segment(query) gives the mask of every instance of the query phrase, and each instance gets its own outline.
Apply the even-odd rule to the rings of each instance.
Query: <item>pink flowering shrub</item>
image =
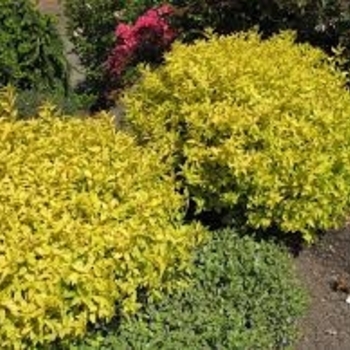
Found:
[[[148,10],[136,20],[136,22],[132,25],[122,23],[118,25],[115,32],[116,38],[116,46],[112,51],[107,62],[107,66],[108,70],[118,77],[130,66],[140,62],[157,63],[161,60],[162,53],[170,48],[171,44],[175,39],[177,35],[176,31],[172,28],[169,22],[170,17],[173,15],[174,11],[172,7],[168,5],[162,5],[162,6]]]

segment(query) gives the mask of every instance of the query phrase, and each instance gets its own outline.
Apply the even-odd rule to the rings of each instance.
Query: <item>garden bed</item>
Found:
[[[350,226],[336,232],[329,232],[316,244],[312,247],[301,252],[295,260],[296,265],[301,279],[307,288],[311,297],[311,304],[307,314],[301,322],[300,327],[302,334],[300,341],[296,349],[299,350],[334,349],[341,350],[348,350],[350,345],[350,304],[346,304],[346,298],[349,293],[350,281]]]
[[[214,211],[218,208],[227,214],[220,222],[223,226],[230,222],[235,222],[239,231],[244,228],[243,220],[247,219],[247,227],[253,230],[264,228],[269,234],[276,229],[284,233],[302,232],[303,238],[308,241],[317,236],[318,231],[337,226],[337,219],[343,217],[344,210],[350,206],[346,199],[350,198],[349,181],[350,173],[348,153],[350,155],[350,130],[348,122],[348,116],[350,112],[350,101],[344,91],[336,87],[345,85],[342,75],[337,76],[339,81],[333,79],[326,67],[322,74],[312,74],[321,61],[316,60],[320,52],[311,52],[311,47],[305,47],[302,56],[297,56],[294,45],[294,37],[289,33],[279,40],[290,40],[290,57],[278,61],[288,48],[283,42],[276,39],[271,40],[272,44],[264,44],[266,49],[254,52],[260,39],[252,33],[250,37],[252,47],[240,46],[235,42],[231,43],[234,55],[216,65],[219,69],[215,73],[216,60],[220,61],[229,50],[224,49],[222,55],[218,54],[217,45],[206,49],[199,55],[197,51],[184,53],[187,48],[178,46],[179,64],[173,65],[172,69],[164,68],[158,71],[158,78],[151,77],[149,82],[123,95],[127,112],[128,130],[121,130],[120,135],[131,130],[144,147],[150,141],[151,151],[163,152],[162,159],[170,159],[171,167],[186,169],[180,174],[184,179],[180,186],[188,187],[192,202],[203,204],[203,210]],[[102,330],[105,324],[96,323],[96,330],[92,326],[97,319],[102,319],[105,315],[118,321],[123,320],[119,315],[124,313],[134,317],[133,322],[123,324],[118,330],[107,337],[103,334],[106,349],[124,349],[121,344],[127,344],[127,349],[138,349],[137,343],[141,348],[160,349],[213,349],[218,347],[224,349],[239,348],[237,349],[252,348],[280,348],[279,345],[291,345],[294,338],[289,336],[287,327],[301,315],[301,301],[298,297],[297,287],[294,291],[289,284],[292,279],[285,273],[277,270],[283,265],[273,261],[283,261],[284,257],[268,249],[266,255],[259,255],[266,242],[257,242],[252,239],[242,248],[227,243],[243,244],[245,238],[238,235],[234,241],[228,240],[222,244],[223,237],[219,235],[217,240],[222,246],[222,256],[216,246],[204,245],[202,256],[199,252],[194,265],[197,269],[195,280],[189,291],[178,290],[178,306],[174,294],[165,294],[168,298],[162,303],[152,301],[153,294],[168,291],[163,280],[163,272],[146,282],[136,278],[140,273],[131,265],[126,265],[126,272],[120,274],[115,291],[115,298],[111,301],[107,297],[107,307],[98,314],[93,303],[85,304],[85,293],[81,293],[84,297],[80,299],[80,294],[76,292],[81,308],[70,307],[77,314],[84,312],[90,317],[89,321],[83,320],[79,326],[79,334],[84,336],[83,327],[98,331],[87,335],[87,342]],[[78,115],[83,110],[89,113],[99,109],[109,109],[116,101],[111,101],[123,87],[127,91],[122,75],[129,69],[134,69],[137,63],[142,62],[157,64],[163,61],[158,57],[148,56],[146,50],[151,45],[141,45],[146,39],[141,35],[144,31],[143,24],[152,17],[154,28],[163,32],[163,38],[175,38],[177,32],[169,29],[168,24],[162,20],[170,13],[175,16],[175,12],[167,7],[158,12],[148,12],[137,19],[136,14],[142,13],[141,8],[133,13],[129,7],[130,15],[108,10],[110,20],[101,24],[100,19],[105,18],[100,10],[92,10],[92,7],[83,5],[80,10],[86,15],[73,16],[74,6],[66,10],[64,17],[60,0],[40,0],[38,4],[40,11],[56,17],[59,35],[51,23],[52,37],[58,39],[63,38],[64,50],[61,40],[58,40],[65,73],[61,75],[65,82],[61,88],[64,92],[64,99],[72,92],[72,104],[78,112],[67,112],[62,108],[57,108],[61,114]],[[350,224],[340,231],[330,231],[320,236],[315,244],[307,248],[298,248],[293,262],[297,270],[300,281],[309,292],[310,303],[306,316],[297,323],[300,334],[299,342],[292,348],[298,350],[327,349],[350,350]],[[254,72],[254,74],[230,75],[230,71],[222,73],[221,69],[247,49],[252,50],[252,54],[243,54],[237,65],[243,65],[245,72]],[[78,200],[71,208],[79,208],[85,223],[87,212],[91,216],[94,228],[99,228],[106,223],[106,218],[101,223],[93,220],[101,217],[98,211],[94,212],[91,208],[96,208],[94,200],[90,206],[89,212]],[[4,117],[10,119],[18,112],[12,110],[12,89],[5,90],[3,108],[0,100],[0,116],[2,107]],[[122,265],[114,254],[112,262],[110,255],[111,247],[107,243],[97,252],[106,256],[95,260],[101,262],[105,259],[116,269]],[[148,209],[148,201],[142,202],[133,212],[137,222],[147,223],[148,218],[139,216],[139,211],[145,214],[144,207]],[[52,116],[52,121],[62,125],[56,119],[56,111],[40,109],[39,115],[44,115],[44,125]],[[114,21],[119,24],[115,37],[110,36],[108,30],[101,36],[101,27],[113,25]],[[102,55],[97,54],[101,48],[97,45],[95,51],[85,51],[94,35],[102,45]],[[123,278],[129,282],[128,272],[135,270],[135,283],[128,289],[124,289]],[[84,29],[85,22],[75,26],[69,25],[73,19],[91,19],[90,14],[94,23]],[[83,180],[100,179],[101,166],[96,166],[90,173],[97,176],[84,175]],[[327,31],[333,24],[333,17],[328,21],[313,24],[321,31]],[[154,222],[152,210],[149,231],[154,236],[153,231],[169,233],[169,229],[164,230],[158,225],[152,226]],[[196,245],[193,240],[186,245],[184,262],[189,262],[190,253]],[[167,264],[163,266],[161,261],[159,269],[155,258],[156,272],[168,267],[172,272],[168,251],[164,252]],[[90,129],[87,127],[96,121],[88,119],[87,126],[82,123],[82,130],[89,129],[93,135],[99,135],[94,123]],[[77,187],[78,198],[90,198],[94,191],[90,189],[80,193],[80,187]],[[25,101],[25,106],[29,105],[27,95],[34,91],[26,91],[18,100],[21,107]],[[236,105],[226,103],[222,96],[234,97],[241,102]],[[171,117],[174,122],[174,129],[168,134],[168,128],[161,129]],[[77,148],[76,153],[84,155],[85,136]],[[21,331],[23,339],[30,344],[34,344],[36,340]],[[72,270],[76,268],[74,254],[83,248],[77,244],[73,251]],[[82,279],[81,286],[85,287],[89,283],[94,287],[97,281],[96,277],[91,281]],[[294,90],[295,83],[302,81],[311,83],[305,88],[301,86]],[[177,146],[174,159],[170,158],[167,149]],[[30,318],[25,315],[24,320],[31,322],[34,330],[37,316]],[[107,66],[111,76],[106,78],[100,68]],[[116,287],[108,277],[118,274],[112,269],[105,281]],[[180,107],[183,101],[189,101],[186,114]],[[136,250],[136,257],[145,258],[144,253],[140,254],[136,244],[131,244]],[[182,221],[178,220],[175,232],[182,232]],[[150,289],[150,300],[146,303],[143,293]],[[75,140],[75,137],[68,137],[65,128],[62,140]],[[237,202],[242,203],[242,208],[247,209],[247,214],[243,216]],[[164,334],[164,326],[168,324],[173,333]],[[69,313],[63,314],[65,318],[62,323],[72,320]],[[37,341],[60,340],[52,332],[53,337]],[[182,112],[185,120],[186,129],[178,117]],[[207,236],[199,225],[202,235],[198,235],[198,241]],[[69,336],[75,332],[73,323],[67,332]],[[115,176],[115,169],[107,168],[106,173],[111,172],[111,177]],[[228,173],[226,169],[235,169],[235,178]],[[65,285],[70,293],[76,283],[73,279],[72,286]],[[135,258],[130,259],[126,249],[126,260],[134,263]],[[142,71],[145,78],[150,72],[143,68],[138,74]],[[178,193],[174,191],[175,183],[171,182],[171,194]],[[45,288],[40,287],[41,291],[45,291],[43,298],[50,294]],[[161,174],[168,173],[167,161]],[[176,273],[179,263],[175,262],[175,253],[173,264]],[[271,66],[265,65],[271,59],[277,59]],[[207,77],[217,73],[217,79],[211,80]],[[62,280],[66,281],[68,274],[62,272]],[[99,294],[92,289],[92,300]],[[120,220],[120,213],[116,212],[113,218]],[[90,232],[93,239],[97,236],[94,229]],[[213,57],[208,59],[207,54],[212,49]],[[18,288],[27,288],[21,280]],[[68,70],[64,57],[67,57],[70,64]],[[10,262],[16,265],[19,260],[12,258]],[[322,47],[327,53],[328,44],[324,43]],[[272,92],[268,97],[264,95],[269,88]],[[14,250],[19,252],[26,251],[15,246]],[[54,40],[48,40],[46,44],[48,48]],[[238,82],[236,87],[232,89],[232,81]],[[299,66],[298,71],[294,77],[295,65]],[[291,181],[284,173],[289,174],[295,180]],[[178,243],[169,252],[176,252]],[[159,56],[166,46],[160,46]],[[91,54],[92,60],[86,58],[87,52]],[[47,246],[50,253],[52,246],[51,241]],[[138,304],[139,299],[145,301],[145,305]],[[221,80],[221,76],[228,76],[227,81]],[[283,113],[286,118],[280,118],[279,110]],[[324,92],[320,87],[327,91],[323,98],[320,94]],[[215,306],[215,302],[223,302],[219,307]],[[180,83],[173,84],[174,76]],[[59,154],[63,153],[60,140]],[[114,316],[114,307],[117,303],[118,308]],[[117,342],[114,348],[110,345],[112,341]],[[55,54],[50,56],[54,65]],[[298,95],[302,103],[293,98]],[[318,143],[324,143],[324,147],[317,147]],[[110,209],[105,216],[111,218]],[[27,249],[30,262],[31,249]],[[22,22],[23,17],[19,16],[18,24]],[[344,151],[343,157],[338,154],[340,150]],[[23,276],[30,275],[22,269]],[[187,280],[179,278],[179,284]],[[173,139],[169,135],[175,137],[176,142],[172,144]],[[47,143],[48,147],[52,152],[52,145]],[[166,223],[172,227],[170,218]],[[236,219],[241,216],[245,218],[241,221]],[[196,65],[196,54],[200,63]],[[303,61],[304,57],[309,57],[309,61]],[[56,225],[58,220],[50,218]],[[310,35],[310,42],[316,44]],[[187,65],[194,67],[187,71]],[[278,68],[283,66],[287,66],[286,70]],[[344,92],[344,99],[338,98]],[[41,229],[47,235],[48,229]],[[179,212],[184,206],[178,205]],[[112,231],[116,228],[113,220]],[[298,21],[306,19],[302,15]],[[88,83],[82,84],[84,77]],[[125,226],[129,230],[127,218]],[[232,280],[239,275],[240,280]],[[107,296],[109,296],[111,290],[109,286]],[[65,295],[60,300],[66,302]],[[90,11],[85,14],[84,7]],[[9,78],[16,75],[8,73]],[[111,152],[115,150],[112,142]],[[100,298],[101,305],[106,302]],[[213,117],[206,120],[203,116]],[[141,148],[134,154],[139,155]],[[76,47],[73,53],[73,41]],[[134,47],[130,42],[138,43]],[[104,51],[104,45],[110,49]],[[207,137],[201,137],[208,131]],[[142,311],[134,315],[135,310]],[[114,51],[109,51],[114,44]],[[306,56],[309,49],[311,56]],[[106,52],[113,52],[109,57]],[[245,147],[238,147],[239,142]],[[99,164],[99,157],[94,164]],[[177,278],[170,280],[177,283]],[[51,317],[48,312],[44,317]],[[82,58],[80,62],[76,53]],[[39,261],[43,259],[40,252]],[[160,255],[151,253],[152,257]],[[79,263],[84,260],[76,258]],[[253,65],[254,57],[258,58]],[[31,117],[35,112],[26,115]],[[98,57],[94,65],[92,61]],[[287,101],[283,105],[278,102]],[[251,128],[256,124],[259,128]],[[86,250],[90,254],[95,251]],[[313,32],[312,25],[308,28]],[[199,49],[203,44],[197,44]],[[235,119],[229,119],[232,114]],[[82,182],[80,177],[76,182]],[[184,214],[181,210],[181,220]],[[135,233],[135,239],[140,237]],[[204,295],[204,285],[207,289]],[[180,334],[185,330],[185,336]],[[231,18],[230,23],[236,22]],[[82,275],[87,278],[90,274]],[[33,68],[28,75],[32,75]],[[88,103],[90,97],[93,102]],[[60,107],[60,103],[53,103]],[[26,114],[18,113],[22,117]],[[22,167],[25,162],[20,161]],[[51,189],[51,182],[47,187]],[[116,194],[111,192],[112,198]],[[105,202],[110,203],[108,197]],[[17,230],[20,234],[24,230]],[[21,243],[26,240],[20,238]],[[6,316],[7,321],[12,318]],[[49,319],[49,323],[56,321]],[[264,59],[262,54],[267,53]],[[131,174],[128,170],[125,175]],[[276,120],[275,124],[269,122]],[[216,148],[211,145],[218,144]],[[71,230],[76,233],[78,229]],[[92,14],[97,14],[96,19]],[[213,18],[209,19],[210,25]],[[125,25],[130,22],[135,24]],[[316,31],[316,36],[321,35]],[[67,208],[65,203],[62,208]],[[191,237],[187,232],[186,237]],[[105,273],[106,269],[100,268]],[[107,38],[105,44],[103,38]],[[158,45],[152,42],[154,47]],[[215,124],[211,123],[215,118]],[[75,121],[72,125],[78,125]],[[105,179],[101,183],[106,184]],[[54,284],[50,279],[50,285]],[[209,311],[212,306],[213,312]],[[152,319],[156,320],[151,324]],[[144,56],[140,54],[146,52]],[[51,161],[47,163],[51,166]],[[129,196],[125,201],[129,201]]]

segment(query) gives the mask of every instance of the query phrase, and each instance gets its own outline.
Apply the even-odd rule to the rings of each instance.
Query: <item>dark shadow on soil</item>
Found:
[[[327,232],[316,244],[309,248],[303,250],[294,260],[299,275],[302,282],[309,292],[311,298],[309,311],[305,317],[300,321],[300,329],[301,337],[299,342],[295,348],[297,350],[350,350],[350,305],[345,301],[350,293],[350,225],[341,230]]]

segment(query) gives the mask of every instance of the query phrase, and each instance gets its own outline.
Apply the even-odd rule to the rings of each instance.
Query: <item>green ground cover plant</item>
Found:
[[[239,236],[235,231],[226,230],[213,233],[210,240],[198,249],[194,257],[195,270],[193,281],[190,287],[168,295],[159,302],[150,302],[141,312],[129,319],[91,335],[82,343],[72,345],[69,350],[122,350],[165,349],[169,350],[182,349],[186,350],[199,349],[207,350],[214,349],[278,349],[291,347],[297,337],[296,321],[305,311],[307,304],[306,294],[297,280],[290,257],[282,247],[272,243],[255,241],[249,236]]]

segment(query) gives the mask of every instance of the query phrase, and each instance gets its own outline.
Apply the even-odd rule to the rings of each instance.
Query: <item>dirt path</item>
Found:
[[[302,336],[295,350],[350,350],[350,305],[346,301],[347,297],[350,293],[350,226],[340,231],[328,233],[313,247],[303,251],[295,260],[298,272],[302,281],[309,291],[311,298],[311,303],[309,311],[305,318],[300,322],[300,329]]]

